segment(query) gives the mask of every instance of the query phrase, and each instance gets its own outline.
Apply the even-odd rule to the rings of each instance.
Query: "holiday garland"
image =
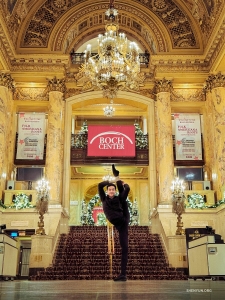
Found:
[[[139,149],[148,149],[148,136],[144,134],[140,127],[138,123],[135,122],[134,127],[135,125],[135,140],[136,148]]]
[[[12,201],[14,204],[9,206],[4,205],[2,201],[0,199],[0,207],[4,207],[2,208],[7,209],[16,208],[16,210],[19,210],[27,208],[34,208],[35,206],[31,204],[30,205],[30,201],[29,196],[23,193],[18,193],[16,196]]]
[[[188,195],[188,206],[186,207],[195,208],[199,208],[201,209],[206,206],[205,205],[204,197],[202,195],[195,193],[191,194],[193,195]]]
[[[74,137],[74,140],[71,141],[72,146],[76,148],[77,149],[86,149],[87,147],[87,142],[88,128],[87,121],[85,121],[81,127],[81,129],[78,134],[77,133]],[[135,125],[135,144],[137,149],[148,149],[148,136],[145,134],[144,134],[139,125],[135,120],[134,127]]]
[[[225,204],[225,199],[218,201],[216,204],[208,206],[205,205],[204,197],[202,195],[195,193],[191,195],[188,195],[188,206],[187,204],[186,208],[199,209],[215,208],[223,204]]]
[[[81,224],[84,225],[89,225],[94,226],[95,224],[92,214],[93,208],[97,205],[101,207],[102,205],[102,203],[100,199],[99,194],[96,194],[89,202],[87,206],[86,205],[85,200],[82,201],[82,205]],[[98,213],[98,220],[97,225],[99,225],[106,226],[107,224],[106,218],[104,213],[100,213],[99,215]],[[128,204],[128,208],[130,215],[130,225],[132,224],[133,214],[132,208],[132,204],[128,198],[127,199]],[[115,194],[118,195],[118,193]]]

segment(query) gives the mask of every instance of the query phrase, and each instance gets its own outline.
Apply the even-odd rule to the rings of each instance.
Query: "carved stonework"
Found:
[[[155,14],[167,28],[172,40],[173,48],[194,48],[198,47],[194,31],[191,23],[186,13],[184,13],[178,5],[171,1],[160,0],[162,1],[141,1],[143,7],[142,11],[130,3],[128,4],[116,4],[115,6],[121,15],[121,22],[124,23],[122,13],[128,12],[136,17],[136,20],[130,22],[132,29],[141,32],[143,26],[139,23],[150,24],[146,22],[147,15]],[[22,46],[25,47],[46,47],[49,40],[52,29],[63,14],[79,4],[80,1],[71,1],[62,0],[58,1],[46,1],[36,12],[30,20],[26,29]],[[87,26],[92,26],[91,21],[93,18],[93,13],[99,10],[107,9],[109,5],[100,3],[101,4],[95,3],[91,6],[82,7],[80,10],[74,10],[75,13],[69,18],[74,22],[83,16],[87,16],[92,12],[92,18],[87,19],[80,23],[78,29],[83,30]],[[60,32],[64,37],[66,32],[60,28]],[[102,25],[104,20],[100,19],[98,24],[94,25]],[[137,23],[137,18],[141,21]]]
[[[82,8],[71,15],[60,29],[60,31],[55,33],[54,40],[54,50],[59,51],[70,52],[72,48],[76,49],[76,45],[80,44],[83,40],[96,33],[96,35],[104,33],[103,21],[105,17],[105,12],[101,10],[106,8],[105,4],[96,6],[95,3],[93,6],[89,6],[86,8]],[[163,52],[167,51],[165,39],[155,23],[147,14],[129,5],[119,5],[119,3],[117,8],[121,17],[119,20],[119,24],[122,29],[123,26],[123,32],[137,40],[140,45],[145,49],[147,45],[143,43],[143,39],[147,43],[151,53],[156,53],[156,51]],[[132,14],[142,20],[140,21],[132,21],[129,14]]]
[[[82,90],[81,89],[69,88],[68,90],[67,88],[65,95],[65,99],[70,98],[71,97],[82,93]]]
[[[66,91],[65,78],[61,79],[57,79],[55,76],[53,79],[47,79],[48,81],[47,88],[48,92],[54,91],[58,91],[63,93],[63,95]]]
[[[10,74],[6,73],[0,73],[0,86],[4,86],[13,91],[14,91],[15,87],[14,82]]]
[[[48,93],[46,88],[16,88],[15,92],[14,93],[14,99],[17,100],[25,100],[44,101],[48,101]]]
[[[140,92],[140,94],[151,99],[155,99],[155,95],[153,90],[151,89],[141,89]]]
[[[207,81],[206,79],[205,85],[203,89],[203,90],[205,93],[210,92],[214,88],[221,87],[225,87],[225,75],[221,74],[221,72],[219,72],[219,73],[215,75],[213,74],[209,75]]]
[[[205,97],[203,91],[202,93],[202,89],[175,89],[177,90],[173,90],[171,94],[171,101],[174,102],[198,102],[205,101]]]
[[[161,80],[156,80],[155,83],[154,90],[156,94],[160,93],[161,92],[171,92],[173,89],[172,82],[171,80],[167,80],[164,78]]]

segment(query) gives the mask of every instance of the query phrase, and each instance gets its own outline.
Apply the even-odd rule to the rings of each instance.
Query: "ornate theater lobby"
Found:
[[[65,300],[69,299],[86,300],[128,300],[225,299],[225,7],[225,0],[0,0],[0,300]]]
[[[208,300],[223,300],[225,292],[225,285],[224,281],[214,281],[208,280],[204,281],[200,280],[176,281],[139,281],[139,280],[123,282],[105,281],[100,280],[92,281],[74,280],[76,281],[34,281],[36,282],[28,281],[0,282],[0,300],[23,300],[27,299],[32,300],[41,299],[45,300],[58,299],[71,300],[69,299],[86,300],[147,300],[151,299],[158,300],[197,300],[201,299]]]

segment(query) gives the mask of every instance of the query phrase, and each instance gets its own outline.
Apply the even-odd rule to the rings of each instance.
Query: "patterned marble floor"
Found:
[[[82,300],[151,300],[199,300],[203,299],[206,300],[210,299],[217,300],[225,300],[225,281],[216,281],[208,280],[204,281],[200,280],[176,281],[130,281],[125,282],[103,281],[88,281],[82,280],[78,281],[74,280],[75,281],[0,281],[0,300],[50,300],[56,299],[69,300],[73,299]]]

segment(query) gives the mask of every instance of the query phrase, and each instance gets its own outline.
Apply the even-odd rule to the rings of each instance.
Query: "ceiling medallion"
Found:
[[[66,10],[68,5],[68,0],[53,0],[52,5],[53,5],[55,9],[59,10],[60,9]]]

